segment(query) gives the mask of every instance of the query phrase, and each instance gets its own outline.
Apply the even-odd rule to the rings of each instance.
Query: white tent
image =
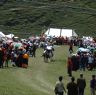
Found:
[[[4,33],[0,31],[0,37],[5,37],[5,34]]]
[[[14,36],[14,34],[9,34],[5,36],[8,38],[13,38]]]
[[[53,36],[57,37],[61,36],[66,37],[70,37],[74,36],[77,37],[78,36],[74,30],[70,29],[59,29],[55,28],[52,28],[48,29],[45,33],[45,35],[55,37]]]

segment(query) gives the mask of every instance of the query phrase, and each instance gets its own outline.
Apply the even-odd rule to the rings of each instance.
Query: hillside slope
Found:
[[[95,28],[96,22],[96,0],[70,0],[72,1],[64,0],[0,0],[3,2],[0,2],[0,30],[5,32],[6,33],[16,33],[14,34],[21,36],[19,35],[25,36],[25,33],[27,37],[28,36],[33,33],[38,34],[40,34],[42,30],[44,30],[48,28],[48,27],[63,28],[68,28],[75,29],[78,35],[82,36],[83,35],[88,35],[96,37],[96,26]]]

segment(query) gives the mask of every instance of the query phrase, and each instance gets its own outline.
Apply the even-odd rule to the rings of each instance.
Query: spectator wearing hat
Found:
[[[84,95],[84,91],[86,86],[86,80],[83,78],[83,74],[80,74],[80,78],[77,79],[78,92],[78,95]]]

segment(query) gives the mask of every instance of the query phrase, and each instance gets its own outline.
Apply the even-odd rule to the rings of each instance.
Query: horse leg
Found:
[[[44,58],[44,62],[46,62],[46,59],[44,55],[43,60]]]
[[[48,62],[48,59],[45,55],[44,58],[44,62]]]

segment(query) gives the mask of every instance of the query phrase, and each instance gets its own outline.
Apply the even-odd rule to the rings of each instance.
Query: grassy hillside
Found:
[[[27,37],[28,36],[33,33],[38,34],[40,34],[42,30],[46,29],[49,27],[64,28],[68,28],[75,29],[78,35],[82,36],[83,35],[88,35],[96,37],[96,26],[95,28],[96,22],[96,0],[0,0],[2,1],[0,4],[0,30],[5,32],[6,33],[14,33],[20,36],[20,35],[25,36],[25,33]]]

